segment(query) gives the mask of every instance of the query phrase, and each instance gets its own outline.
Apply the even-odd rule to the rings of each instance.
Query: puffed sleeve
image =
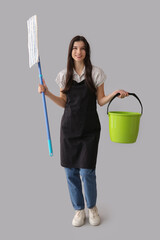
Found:
[[[63,89],[65,87],[66,79],[66,69],[65,69],[60,72],[58,74],[55,80],[58,86]]]
[[[100,86],[100,85],[104,83],[107,78],[106,74],[104,72],[101,68],[97,67],[94,66],[93,69],[93,74],[92,75],[94,83],[96,88]]]

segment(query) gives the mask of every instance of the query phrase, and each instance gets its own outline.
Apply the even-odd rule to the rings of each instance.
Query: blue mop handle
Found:
[[[50,134],[49,124],[48,120],[47,109],[46,103],[45,96],[44,92],[42,92],[43,105],[44,109],[45,119],[47,131],[48,140],[48,144],[49,152],[50,156],[53,156],[52,145]],[[40,60],[39,58],[38,64],[39,74],[40,82],[43,86],[43,78],[41,68]]]

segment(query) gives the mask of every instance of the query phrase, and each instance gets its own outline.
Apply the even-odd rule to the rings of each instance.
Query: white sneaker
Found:
[[[89,223],[94,226],[96,226],[100,224],[100,216],[99,216],[97,207],[96,206],[90,209],[89,210]]]
[[[75,216],[74,217],[72,221],[72,225],[76,227],[80,227],[80,226],[84,225],[86,216],[84,209],[82,210],[76,210]]]

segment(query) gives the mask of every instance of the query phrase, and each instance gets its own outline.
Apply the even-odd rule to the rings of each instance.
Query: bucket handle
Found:
[[[127,93],[130,95],[134,96],[136,99],[137,97],[137,99],[139,102],[141,106],[141,116],[143,113],[143,107],[141,102],[137,95],[134,93]],[[108,104],[107,109],[107,115],[108,113],[109,107],[111,103],[116,97],[120,95],[120,93],[117,93],[110,101]]]

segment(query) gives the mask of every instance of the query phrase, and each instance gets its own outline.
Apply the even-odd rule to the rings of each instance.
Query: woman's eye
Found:
[[[77,47],[73,47],[73,50],[77,50]],[[80,50],[85,50],[85,48],[81,48]]]

